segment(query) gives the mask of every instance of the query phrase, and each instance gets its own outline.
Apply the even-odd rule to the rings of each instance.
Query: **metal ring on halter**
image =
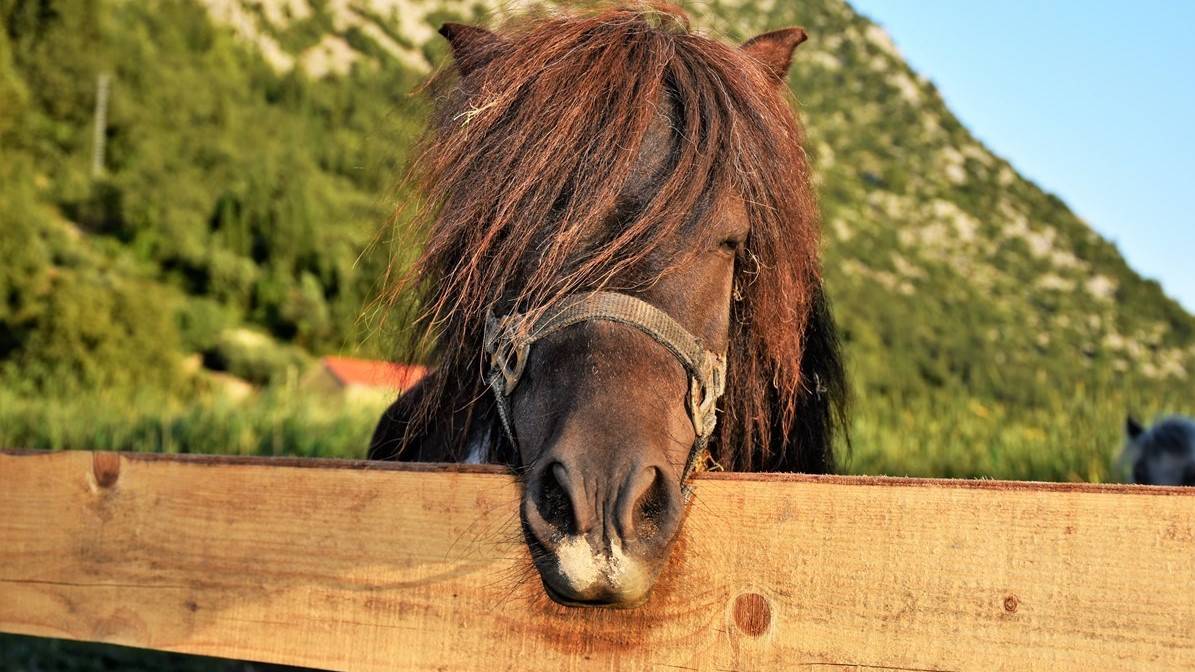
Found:
[[[510,415],[509,400],[525,368],[531,346],[538,340],[569,326],[593,320],[613,321],[638,329],[669,350],[686,370],[689,378],[689,393],[686,405],[696,436],[680,479],[687,498],[690,492],[686,482],[706,448],[716,426],[716,403],[725,391],[727,362],[725,355],[707,350],[701,342],[665,312],[638,298],[615,292],[590,292],[567,297],[562,304],[533,321],[527,314],[513,313],[499,317],[487,314],[482,346],[489,357],[488,385],[494,394],[498,412],[505,433],[513,448],[517,446]]]
[[[490,356],[490,371],[500,373],[503,381],[502,393],[507,396],[511,394],[522,374],[525,367],[531,343],[522,337],[518,329],[521,323],[517,320],[511,320],[509,315],[500,319],[488,314],[486,322],[485,335],[483,340],[485,350]]]

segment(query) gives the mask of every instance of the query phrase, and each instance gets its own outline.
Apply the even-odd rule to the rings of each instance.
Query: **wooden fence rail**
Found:
[[[660,669],[665,670],[1195,670],[1195,490],[992,482],[764,475],[702,476],[673,559],[647,606],[624,611],[566,609],[547,600],[530,565],[517,525],[517,486],[512,477],[490,468],[400,467],[358,462],[176,457],[67,451],[53,454],[0,454],[0,631],[335,669],[482,670]]]

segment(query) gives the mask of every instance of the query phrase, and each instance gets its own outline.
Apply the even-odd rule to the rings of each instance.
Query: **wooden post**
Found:
[[[173,457],[125,454],[67,452],[0,456],[0,631],[118,643],[151,648],[337,669],[370,670],[646,670],[1186,670],[1195,669],[1195,489],[768,475],[708,475],[701,478],[672,560],[646,607],[625,611],[567,609],[545,599],[520,535],[515,479],[490,467],[400,467],[359,462]]]
[[[105,167],[105,152],[107,121],[106,120],[111,78],[110,73],[102,73],[97,76],[97,91],[94,115],[92,173],[93,179],[98,179],[103,175]]]

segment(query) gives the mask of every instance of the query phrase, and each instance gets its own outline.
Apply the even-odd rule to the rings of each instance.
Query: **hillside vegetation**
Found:
[[[446,19],[476,19],[486,6],[392,0],[216,0],[146,3],[115,0],[0,0],[0,436],[0,443],[15,446],[363,455],[373,409],[337,409],[304,400],[293,380],[318,355],[337,352],[386,357],[392,345],[367,306],[392,255],[400,266],[417,251],[417,241],[392,241],[382,233],[394,203],[415,197],[394,187],[427,111],[412,92],[445,53],[433,29]],[[908,68],[883,31],[839,0],[701,4],[696,23],[735,41],[783,25],[803,24],[813,38],[799,49],[790,84],[808,130],[823,203],[826,279],[844,332],[855,391],[854,450],[845,468],[855,472],[1077,480],[1114,479],[1113,458],[1124,413],[1194,410],[1195,319],[1125,264],[1119,253],[1066,207],[980,143],[952,116],[931,83]],[[111,76],[102,171],[93,172],[93,127],[99,78]],[[245,404],[222,401],[220,379],[230,373],[263,389]]]

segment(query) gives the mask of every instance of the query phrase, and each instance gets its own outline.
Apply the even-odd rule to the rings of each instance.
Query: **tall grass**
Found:
[[[941,393],[904,398],[870,395],[855,400],[852,424],[852,450],[844,452],[839,466],[844,473],[938,477],[1100,482],[1120,480],[1116,461],[1128,402],[1114,391],[1095,394],[1077,390],[1043,407],[1028,409],[970,397]],[[72,398],[31,398],[0,390],[0,447],[49,450],[72,449],[364,459],[372,430],[384,407],[385,400],[349,402],[336,397],[279,384],[237,402],[212,394],[185,400],[155,392],[110,394],[99,392]],[[1156,400],[1134,407],[1148,420],[1163,409]]]
[[[336,397],[279,387],[266,389],[238,402],[216,396],[203,396],[186,402],[160,393],[124,394],[92,393],[82,397],[47,399],[22,397],[0,390],[0,446],[7,448],[55,450],[66,449],[143,451],[147,452],[320,457],[364,459],[371,433],[385,402],[345,402]]]
[[[1117,390],[1097,391],[1080,389],[1065,392],[1040,407],[1013,406],[962,395],[928,394],[906,399],[874,396],[857,399],[852,421],[852,448],[839,463],[842,471],[855,474],[1077,482],[1117,482],[1124,478],[1119,456],[1123,443],[1124,421],[1129,408],[1149,420],[1165,412],[1185,410],[1167,407],[1162,399],[1129,399]]]

